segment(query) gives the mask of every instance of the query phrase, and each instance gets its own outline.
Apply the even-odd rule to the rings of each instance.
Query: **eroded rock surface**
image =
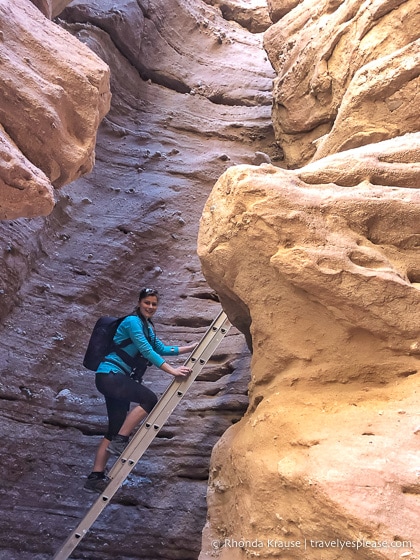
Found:
[[[94,161],[96,134],[100,121],[109,109],[110,96],[109,85],[109,70],[106,64],[91,51],[64,30],[48,20],[41,13],[29,0],[17,3],[3,0],[0,4],[1,54],[0,86],[2,91],[0,103],[0,122],[6,133],[2,138],[3,147],[14,156],[0,165],[0,219],[10,219],[48,214],[54,204],[53,189],[45,183],[46,179],[56,187],[62,186],[91,171]],[[21,188],[30,181],[32,188]]]
[[[52,19],[59,15],[66,6],[70,4],[71,0],[31,0],[32,2],[47,18]]]
[[[273,23],[277,23],[281,18],[298,5],[302,0],[267,0],[267,4],[269,12],[269,16]]]
[[[94,24],[100,23],[107,32],[111,34],[120,50],[145,80],[150,79],[154,82],[182,93],[205,98],[219,106],[271,106],[272,72],[264,51],[260,48],[261,36],[254,36],[233,24],[228,31],[219,11],[193,0],[173,0],[169,3],[162,0],[155,1],[125,2],[118,10],[112,0],[88,3],[77,0],[63,14],[67,21],[74,23],[87,20]],[[193,41],[200,41],[202,54],[198,55],[188,49]],[[225,46],[229,46],[229,59],[225,58]],[[173,32],[180,27],[180,21],[184,26],[183,32]]]
[[[2,161],[2,167],[0,179],[0,219],[8,219],[21,216],[32,217],[46,215],[50,213],[54,205],[54,197],[52,185],[43,172],[28,161],[0,124],[0,157]]]
[[[336,3],[329,0],[313,5],[312,0],[305,0],[285,15],[265,33],[264,44],[277,75],[274,85],[273,123],[277,138],[285,154],[285,161],[289,167],[300,167],[312,158],[317,159],[336,152],[418,131],[419,51],[420,8],[417,0],[364,2],[360,0]]]
[[[248,29],[253,33],[259,33],[264,31],[270,27],[272,23],[269,13],[266,0],[205,0],[207,4],[215,6],[219,8],[224,18],[230,21],[234,21],[243,27]]]
[[[185,342],[197,340],[220,308],[215,289],[234,323],[254,350],[248,411],[249,355],[240,332],[234,328],[111,505],[78,547],[78,556],[96,559],[195,560],[202,548],[201,558],[285,557],[281,543],[296,543],[288,557],[315,560],[400,558],[419,556],[418,386],[419,332],[418,182],[419,142],[415,121],[418,55],[418,6],[416,2],[320,3],[269,1],[271,18],[283,18],[265,38],[276,71],[275,140],[270,123],[272,71],[261,46],[261,12],[238,1],[74,1],[61,15],[57,23],[98,55],[111,70],[112,108],[100,126],[94,172],[58,192],[56,207],[48,218],[1,222],[0,280],[2,485],[0,490],[1,554],[9,560],[49,559],[93,501],[80,491],[105,424],[105,407],[81,361],[90,330],[98,315],[128,313],[142,285],[156,285],[164,295],[156,325],[163,340]],[[4,151],[16,170],[29,166],[19,186],[32,194],[32,177],[43,177],[12,150],[19,144],[6,125]],[[386,540],[388,549],[316,546],[338,540]],[[199,215],[216,180],[229,168],[206,203],[200,238],[200,253],[209,288],[195,253]],[[209,517],[202,544],[209,457],[214,443],[223,435],[213,457],[209,495]],[[145,381],[161,394],[169,380],[152,369]],[[313,162],[292,172],[273,167],[281,158],[280,144],[289,167]],[[47,160],[45,166],[57,174],[57,187],[64,171]],[[40,1],[45,13],[58,3]],[[48,202],[48,175],[47,184],[39,191]]]
[[[245,417],[221,438],[213,458],[209,494],[209,518],[200,558],[244,559],[258,551],[263,558],[282,558],[286,546],[288,558],[334,559],[338,552],[324,543],[368,541],[389,543],[380,550],[364,545],[343,545],[339,558],[395,558],[397,553],[416,558],[420,548],[420,532],[418,527],[420,476],[418,457],[420,429],[415,405],[419,388],[420,332],[420,275],[419,234],[420,202],[418,156],[420,134],[412,134],[400,140],[357,149],[325,158],[294,172],[265,165],[258,168],[243,165],[229,170],[217,182],[203,213],[198,247],[206,279],[219,294],[225,308],[253,345],[250,406]],[[229,544],[246,540],[245,546]]]
[[[273,73],[262,47],[262,37],[240,28],[236,23],[224,21],[218,9],[192,2],[167,3],[127,2],[113,3],[76,1],[60,17],[60,25],[98,54],[111,69],[112,107],[99,128],[94,171],[58,191],[55,210],[46,218],[9,220],[0,223],[0,397],[2,482],[0,489],[0,555],[9,560],[49,560],[95,499],[81,490],[101,434],[105,428],[105,406],[93,383],[93,375],[80,365],[89,334],[98,315],[130,313],[141,286],[152,285],[160,289],[163,302],[155,321],[158,334],[164,341],[183,342],[198,340],[221,308],[216,295],[203,278],[196,252],[198,224],[205,201],[218,177],[231,165],[253,162],[258,155],[275,161],[277,152],[270,117],[270,96]],[[222,433],[242,416],[248,404],[249,354],[243,335],[233,328],[198,381],[194,384],[131,477],[72,556],[94,559],[197,560],[201,546],[201,534],[206,518],[206,490],[211,449]],[[147,381],[160,395],[171,379],[150,368]]]

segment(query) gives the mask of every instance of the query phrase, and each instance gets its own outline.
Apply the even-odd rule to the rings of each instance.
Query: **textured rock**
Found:
[[[331,131],[317,143],[314,159],[319,159],[330,154],[373,143],[389,138],[396,138],[402,133],[419,131],[418,107],[417,97],[420,86],[420,38],[396,52],[367,64],[356,72],[344,96],[338,113]]]
[[[272,23],[269,14],[266,0],[205,0],[207,4],[218,7],[221,11],[223,17],[229,21],[234,21],[246,28],[253,33],[257,33],[265,31]]]
[[[97,56],[65,31],[46,19],[28,0],[17,4],[4,0],[0,5],[0,24],[2,28],[2,42],[0,82],[2,93],[0,104],[0,122],[12,142],[8,150],[20,150],[24,155],[14,157],[21,162],[14,169],[13,184],[8,184],[9,168],[3,164],[0,168],[0,177],[5,201],[11,199],[13,206],[9,211],[2,204],[2,217],[11,219],[17,216],[34,216],[38,207],[43,215],[51,206],[51,200],[45,204],[45,175],[54,186],[59,187],[74,180],[92,169],[94,159],[96,134],[99,123],[108,110],[110,97],[108,68]],[[27,181],[29,176],[36,186],[39,176],[39,186],[33,188],[27,198],[28,190],[20,190],[22,213],[17,213],[16,183]],[[37,187],[40,194],[39,202],[33,200]],[[34,166],[40,170],[35,172]]]
[[[259,48],[260,38],[249,34],[237,26],[233,26],[228,30],[218,11],[209,6],[197,4],[195,0],[173,0],[169,2],[162,0],[137,2],[133,0],[125,2],[116,10],[113,0],[86,3],[81,0],[76,0],[62,13],[67,21],[75,23],[86,20],[94,24],[100,23],[107,32],[112,34],[117,46],[139,72],[142,78],[175,90],[181,93],[204,97],[216,105],[249,106],[271,105],[272,73],[264,51]],[[200,41],[205,56],[192,56],[189,47],[195,41]],[[223,45],[229,45],[230,59],[226,60]],[[182,32],[173,32],[182,26]],[[255,53],[255,57],[250,57],[249,52]],[[213,61],[209,67],[209,57]],[[187,35],[191,40],[185,41]]]
[[[416,188],[420,134],[413,135],[328,157],[294,172],[265,165],[259,167],[239,166],[226,172],[218,181],[204,209],[199,236],[199,252],[205,276],[240,329],[246,332],[253,349],[250,407],[245,417],[222,437],[213,456],[209,492],[209,517],[200,558],[244,559],[257,552],[263,558],[283,558],[286,546],[289,558],[333,559],[394,558],[396,553],[417,554],[420,546],[419,515],[418,421],[415,402],[419,386],[420,329],[420,269],[419,242],[420,192]],[[337,539],[354,543],[360,540],[389,543],[375,552],[369,545],[345,545],[339,552],[327,543]]]
[[[269,98],[273,73],[262,49],[262,38],[223,20],[218,10],[198,3],[151,3],[145,35],[138,26],[144,14],[136,2],[118,2],[120,16],[100,2],[68,6],[59,23],[104,59],[111,69],[112,107],[100,126],[93,172],[56,191],[57,202],[53,212],[45,218],[14,220],[0,223],[0,417],[2,480],[0,487],[0,557],[10,560],[49,560],[94,500],[81,489],[106,420],[104,402],[94,387],[93,378],[81,365],[84,348],[95,318],[106,313],[124,314],[130,311],[142,285],[155,285],[162,293],[162,303],[155,321],[161,339],[174,342],[198,340],[220,309],[216,294],[209,288],[202,275],[196,251],[198,221],[207,197],[218,177],[232,165],[252,162],[259,151],[275,162],[277,150],[271,126]],[[98,559],[197,560],[201,545],[201,534],[206,518],[206,491],[211,449],[222,433],[242,416],[248,404],[249,354],[242,334],[232,328],[199,380],[195,383],[129,479],[72,556]],[[145,57],[143,80],[136,63],[137,51],[127,53],[122,39],[130,37],[133,51],[142,41],[151,62],[161,65],[152,47],[158,37],[155,21],[161,34],[159,45],[167,44],[164,73],[169,71],[173,57],[173,80],[165,86],[152,80]],[[235,92],[235,105],[217,104],[203,94],[181,93],[170,85],[183,82],[186,72],[192,81],[195,70],[201,74],[203,92]],[[151,367],[147,381],[160,395],[170,378]],[[219,44],[211,28],[224,32],[225,41]],[[247,59],[254,61],[247,72],[241,68]],[[212,27],[196,24],[198,19]],[[248,81],[242,88],[241,75]],[[182,55],[176,52],[182,42]]]
[[[0,156],[2,163],[0,179],[0,219],[11,219],[23,216],[31,217],[49,214],[54,206],[54,198],[53,189],[47,177],[26,159],[1,126],[0,127]]]
[[[31,0],[32,2],[47,18],[52,19],[59,15],[66,6],[70,4],[71,0]]]
[[[355,186],[367,181],[375,185],[417,188],[419,187],[420,166],[420,146],[419,139],[420,133],[416,133],[371,145],[367,149],[360,148],[342,153],[335,154],[309,164],[297,172],[298,176],[308,184],[334,183],[340,186]]]
[[[361,0],[352,0],[346,3],[325,1],[314,5],[309,0],[300,4],[266,32],[264,41],[270,60],[278,75],[274,84],[273,122],[277,139],[285,153],[285,161],[289,167],[299,167],[314,157],[319,158],[335,152],[387,139],[418,130],[416,93],[419,86],[419,48],[420,8],[417,0],[398,2],[387,0],[366,3]]]
[[[404,115],[391,116],[389,127],[396,139],[327,156],[293,172],[278,169],[267,163],[281,158],[270,126],[271,69],[261,48],[261,38],[220,17],[237,2],[221,2],[214,7],[193,1],[111,1],[73,2],[61,15],[59,25],[86,44],[111,67],[113,104],[99,131],[94,172],[58,192],[56,209],[46,219],[9,221],[0,224],[0,371],[2,484],[0,488],[0,554],[9,560],[47,560],[93,501],[80,491],[105,422],[105,407],[80,361],[92,324],[100,314],[129,312],[141,285],[155,285],[162,291],[162,305],[155,324],[164,341],[196,341],[220,308],[215,290],[253,351],[249,409],[241,421],[248,404],[249,357],[242,335],[234,328],[118,495],[79,546],[75,556],[94,559],[196,560],[206,513],[205,497],[210,453],[215,442],[223,436],[213,455],[208,499],[209,515],[201,555],[229,559],[286,557],[281,544],[309,540],[306,551],[296,545],[287,557],[313,560],[418,557],[418,394],[419,325],[418,134],[404,135]],[[395,68],[398,53],[408,53],[416,39],[416,4],[386,2],[363,5],[347,2],[313,13],[306,2],[291,17],[315,36],[299,44],[335,52],[328,64],[337,69],[331,82],[337,101],[322,122],[328,134],[353,80],[359,81],[366,63],[381,68],[382,52],[392,60],[390,84],[402,88],[401,100],[395,92],[387,107],[411,109],[404,99],[412,93],[406,79],[417,79],[403,56]],[[307,75],[312,65],[292,67],[296,116],[305,123]],[[311,544],[346,538],[383,539],[400,547],[381,551]],[[359,127],[369,95],[361,86],[359,106],[351,93],[349,104],[362,112],[351,117],[352,147],[387,135],[362,137]],[[236,164],[218,183],[206,206],[200,237],[200,253],[211,288],[205,283],[195,251],[199,216],[216,178]],[[314,80],[320,107],[327,107],[329,76],[321,62]],[[339,128],[323,139],[321,129],[313,135],[324,154],[343,146]],[[169,379],[151,368],[145,380],[160,394]],[[377,94],[378,114],[386,121],[386,85]],[[346,52],[359,31],[365,52]],[[323,38],[315,23],[330,25]],[[296,61],[307,53],[296,45]],[[302,146],[309,144],[305,128]],[[413,551],[403,540],[413,540]]]
[[[267,4],[269,12],[270,18],[274,23],[278,22],[281,18],[298,5],[302,0],[267,0]]]

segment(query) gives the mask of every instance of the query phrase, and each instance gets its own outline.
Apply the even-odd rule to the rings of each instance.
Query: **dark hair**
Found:
[[[158,298],[159,298],[159,294],[157,290],[153,288],[144,288],[140,291],[139,296],[139,301],[149,296],[155,296]]]

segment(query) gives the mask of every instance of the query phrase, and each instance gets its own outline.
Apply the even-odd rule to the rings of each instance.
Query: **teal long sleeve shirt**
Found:
[[[179,346],[166,346],[155,334],[152,326],[148,321],[148,332],[146,337],[145,327],[141,319],[136,315],[130,315],[123,320],[119,326],[114,337],[114,342],[118,344],[127,339],[131,339],[131,343],[123,348],[132,357],[139,351],[150,363],[160,368],[165,361],[162,356],[179,355]],[[121,358],[114,352],[106,356],[97,369],[97,373],[109,373],[118,369],[117,373],[129,373],[129,368]],[[107,362],[107,358],[112,359],[112,362]]]

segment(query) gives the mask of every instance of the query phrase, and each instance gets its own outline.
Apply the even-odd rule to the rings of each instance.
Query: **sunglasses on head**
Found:
[[[157,290],[152,288],[144,288],[140,291],[139,298],[139,299],[143,299],[145,297],[152,295],[158,296],[159,295]]]

